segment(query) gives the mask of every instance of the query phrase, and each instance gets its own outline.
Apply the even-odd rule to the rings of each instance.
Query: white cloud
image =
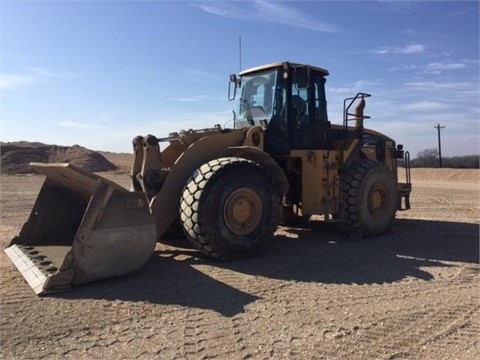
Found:
[[[180,71],[181,71],[183,75],[187,77],[189,82],[209,82],[216,79],[218,77],[217,76],[205,71],[191,68],[181,68]]]
[[[444,109],[446,105],[442,103],[434,101],[418,101],[420,102],[415,102],[407,104],[403,106],[403,110],[419,112],[425,112],[436,111]]]
[[[425,51],[425,46],[420,44],[411,44],[401,47],[387,46],[372,50],[372,52],[379,55],[396,54],[411,54],[420,53]]]
[[[7,90],[17,89],[33,85],[47,81],[50,79],[64,79],[64,78],[76,76],[75,74],[71,73],[59,73],[48,70],[43,68],[37,67],[28,67],[26,74],[10,74],[4,73],[0,74],[0,89],[9,89]]]
[[[419,69],[420,66],[419,65],[409,64],[402,64],[402,65],[389,68],[388,71],[410,71]]]
[[[330,93],[341,94],[350,93],[353,91],[351,87],[343,86],[345,87],[330,87],[326,90]]]
[[[434,63],[430,63],[425,66],[425,72],[428,73],[436,74],[440,74],[444,71],[453,70],[463,69],[467,66],[465,65],[467,64],[458,62],[454,63],[441,63],[438,62]]]
[[[353,83],[345,85],[340,87],[328,87],[327,89],[328,93],[343,94],[355,95],[355,93],[360,92],[370,91],[371,87],[378,86],[381,84],[381,81],[362,80],[358,80]]]
[[[16,89],[31,85],[37,82],[37,80],[34,76],[28,75],[3,74],[0,74],[0,89]]]
[[[226,4],[221,4],[224,6],[219,8],[218,4],[213,5],[199,4],[192,4],[192,6],[195,6],[208,13],[219,16],[228,17],[237,17],[236,12],[226,6],[229,6]]]
[[[426,48],[422,45],[418,44],[413,44],[415,45],[408,45],[402,48],[398,49],[398,53],[405,54],[419,53],[424,51],[425,49]]]
[[[48,70],[43,68],[37,67],[29,67],[28,70],[32,72],[35,75],[45,78],[59,78],[62,76],[61,75]]]
[[[341,32],[337,26],[321,21],[317,18],[314,18],[308,14],[300,11],[296,8],[291,6],[287,6],[283,3],[270,1],[257,0],[250,2],[218,2],[206,4],[204,3],[196,3],[192,5],[197,7],[206,12],[214,15],[233,18],[250,21],[261,21],[297,27],[314,31],[332,33]]]
[[[276,3],[267,1],[256,1],[259,12],[258,16],[262,19],[266,19],[270,22],[299,27],[314,31],[334,33],[339,31],[337,27],[319,20],[311,17],[307,14],[299,11],[292,7],[288,7],[277,2]]]
[[[221,101],[225,101],[225,98],[220,98],[211,94],[204,94],[200,95],[182,96],[174,96],[169,99],[173,101],[190,102],[203,102],[205,103],[210,101],[216,103],[220,100]]]
[[[416,82],[405,82],[405,86],[418,90],[434,90],[445,89],[449,90],[462,89],[470,89],[471,84],[467,82],[448,82],[440,83],[433,81],[420,81]]]
[[[197,102],[201,101],[202,97],[198,96],[196,97],[183,97],[173,98],[171,99],[175,101],[186,102]]]
[[[92,129],[97,128],[99,127],[91,124],[82,123],[71,121],[63,121],[56,124],[59,125],[59,126],[67,128],[86,129]]]
[[[410,71],[414,70],[419,74],[433,74],[437,75],[441,74],[446,71],[451,71],[465,69],[475,63],[470,60],[462,60],[464,61],[450,62],[436,62],[428,63],[423,65],[417,64],[403,64],[400,66],[390,68],[389,71]]]

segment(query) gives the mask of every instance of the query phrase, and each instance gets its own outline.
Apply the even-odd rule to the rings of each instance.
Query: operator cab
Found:
[[[280,155],[289,153],[291,149],[325,149],[327,145],[326,133],[330,125],[327,116],[325,88],[325,78],[328,74],[327,70],[321,68],[293,63],[284,62],[271,64],[249,69],[240,73],[240,79],[233,75],[229,78],[234,85],[233,96],[229,96],[230,100],[234,99],[238,90],[239,94],[238,108],[234,111],[234,128],[240,128],[254,126],[262,126],[265,130],[265,147],[267,152]]]

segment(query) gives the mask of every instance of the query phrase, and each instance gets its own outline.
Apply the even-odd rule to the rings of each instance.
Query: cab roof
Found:
[[[255,67],[254,67],[241,71],[239,75],[241,76],[259,71],[271,69],[276,68],[281,68],[286,67],[291,68],[308,66],[315,71],[319,72],[320,73],[324,76],[330,75],[328,74],[330,73],[326,69],[314,66],[303,64],[288,62],[277,62],[273,63],[262,65]]]

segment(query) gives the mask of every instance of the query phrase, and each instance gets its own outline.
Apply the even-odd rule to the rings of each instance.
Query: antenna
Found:
[[[242,47],[241,36],[239,36],[239,69],[240,73],[242,69]]]

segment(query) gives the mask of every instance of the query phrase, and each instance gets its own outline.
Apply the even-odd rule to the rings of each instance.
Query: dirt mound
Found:
[[[480,183],[480,169],[466,169],[444,168],[411,168],[412,180],[435,181],[450,182],[473,183]]]
[[[133,152],[131,153],[116,153],[105,151],[99,151],[99,153],[103,156],[109,161],[117,166],[117,172],[128,173],[130,173],[130,170],[132,166],[134,158],[134,156]]]
[[[32,162],[51,163],[70,163],[85,170],[92,172],[99,172],[116,170],[117,166],[110,162],[101,154],[78,145],[74,145],[70,147],[20,141],[22,142],[5,143],[1,143],[1,174],[23,174],[35,172],[28,164]]]

